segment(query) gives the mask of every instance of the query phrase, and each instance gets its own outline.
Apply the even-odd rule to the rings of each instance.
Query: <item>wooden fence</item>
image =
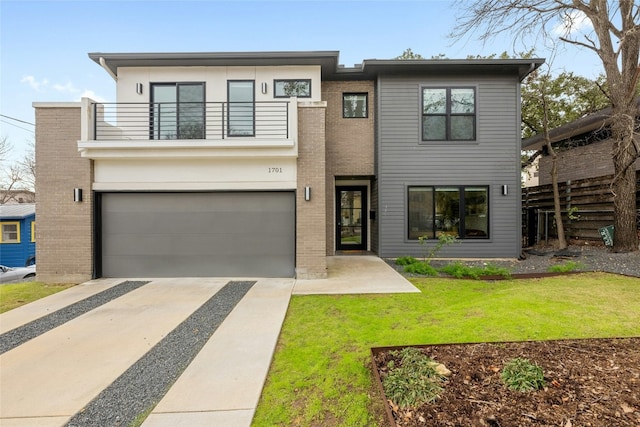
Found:
[[[613,196],[610,190],[611,176],[600,177],[559,183],[559,187],[566,237],[588,240],[601,240],[599,229],[613,224]],[[522,188],[522,205],[523,209],[522,226],[523,246],[527,247],[539,242],[557,237],[553,209],[553,195],[552,184],[542,186]],[[640,196],[637,192],[640,188],[640,171],[637,171],[636,178],[637,209],[640,215]]]

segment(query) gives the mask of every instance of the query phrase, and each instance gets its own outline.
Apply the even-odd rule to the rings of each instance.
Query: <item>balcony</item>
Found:
[[[296,145],[297,133],[297,105],[295,98],[284,101],[249,102],[165,103],[98,103],[85,98],[82,103],[84,121],[81,140],[77,143],[81,155],[88,158],[133,156],[138,157],[163,157],[177,155],[197,156],[251,155],[251,149],[261,149],[265,156],[297,155]],[[271,153],[263,152],[267,149],[273,149]]]

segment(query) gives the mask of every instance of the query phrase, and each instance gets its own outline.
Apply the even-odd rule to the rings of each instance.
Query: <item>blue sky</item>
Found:
[[[83,95],[105,101],[115,101],[115,83],[104,70],[87,57],[88,52],[196,52],[303,50],[340,50],[340,62],[349,67],[366,59],[388,59],[400,55],[407,47],[427,58],[443,53],[449,58],[464,58],[468,55],[486,55],[514,50],[514,42],[505,37],[484,45],[473,40],[454,44],[446,37],[455,24],[456,12],[449,1],[426,0],[398,1],[345,0],[341,1],[217,1],[211,0],[189,1],[60,1],[0,0],[0,114],[34,124],[33,102],[78,101]],[[553,61],[554,70],[566,69],[588,77],[595,77],[602,70],[599,60],[591,51],[570,47]],[[14,147],[13,158],[21,158],[29,142],[34,140],[33,126],[0,116],[0,135],[7,137]],[[515,43],[516,52],[525,51],[532,43]],[[547,57],[549,52],[539,45],[536,51],[538,57]]]

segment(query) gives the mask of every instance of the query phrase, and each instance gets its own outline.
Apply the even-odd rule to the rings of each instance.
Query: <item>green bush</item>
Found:
[[[426,403],[435,401],[443,390],[442,383],[446,380],[434,370],[437,363],[416,348],[408,347],[391,353],[395,357],[399,357],[401,361],[397,364],[391,360],[387,365],[389,372],[382,381],[386,397],[403,409],[414,408]]]
[[[429,276],[438,276],[438,271],[432,266],[427,262],[416,262],[405,266],[404,270],[405,272],[417,274]]]
[[[396,265],[409,265],[418,262],[417,259],[411,256],[403,256],[398,258],[395,260]]]
[[[585,265],[580,262],[571,261],[567,261],[564,263],[551,266],[547,270],[548,272],[563,273],[571,272],[584,269]]]
[[[496,275],[509,278],[511,273],[505,268],[499,267],[492,264],[488,264],[482,267],[468,266],[457,260],[456,262],[448,264],[440,269],[441,272],[457,278],[461,278],[465,277],[470,278],[477,279],[483,276],[491,276]]]
[[[501,377],[506,386],[512,390],[523,392],[533,391],[543,388],[545,385],[544,376],[542,368],[526,359],[522,358],[514,358],[507,363],[502,370]]]

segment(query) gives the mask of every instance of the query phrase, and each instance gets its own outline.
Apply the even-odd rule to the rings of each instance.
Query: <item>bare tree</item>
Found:
[[[6,136],[0,137],[0,204],[4,204],[10,201],[14,196],[16,191],[24,190],[29,191],[33,191],[35,183],[35,152],[33,143],[30,144],[30,148],[21,161],[16,162],[9,164],[7,159],[9,154],[13,149],[13,147]]]
[[[1,138],[0,136],[0,164],[4,162],[6,160],[7,156],[12,149],[12,146],[6,136],[2,136]]]
[[[35,176],[36,172],[35,149],[35,143],[30,141],[28,151],[24,155],[21,161],[18,162],[18,166],[21,170],[23,186],[28,190],[35,191]]]
[[[465,11],[458,18],[458,23],[452,34],[453,39],[459,40],[468,35],[477,34],[480,40],[488,40],[500,34],[510,33],[517,39],[533,36],[552,38],[559,24],[564,25],[564,33],[558,38],[563,42],[591,50],[596,53],[602,62],[607,83],[606,92],[612,107],[612,131],[614,142],[612,153],[614,168],[614,177],[610,185],[614,200],[614,224],[615,234],[613,252],[638,251],[638,237],[636,227],[636,182],[633,164],[640,156],[640,144],[634,138],[635,122],[638,110],[634,99],[640,75],[640,4],[633,0],[475,0],[458,0],[459,9]],[[574,31],[586,22],[590,23],[592,29],[581,36],[574,36]]]

